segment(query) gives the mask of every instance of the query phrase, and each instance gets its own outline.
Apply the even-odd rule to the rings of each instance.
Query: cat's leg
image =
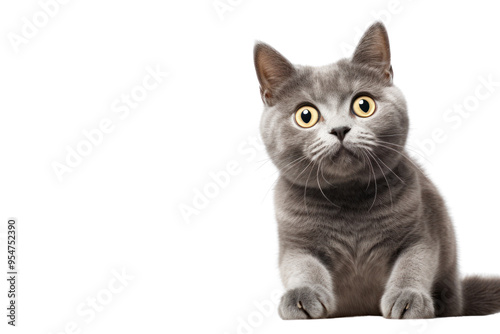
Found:
[[[435,283],[434,288],[433,295],[436,317],[446,317],[463,315],[462,286],[462,282],[455,266],[450,270],[440,274],[441,278]]]
[[[420,244],[413,247],[408,248],[399,255],[394,265],[383,296],[381,302],[381,308],[383,316],[387,318],[404,319],[414,319],[431,318],[435,317],[435,313],[431,291],[436,273],[439,260],[435,247]]]
[[[332,280],[330,273],[320,261],[317,257],[302,251],[289,251],[284,253],[280,265],[280,271],[283,283],[287,291],[282,298],[279,307],[279,314],[284,319],[293,319],[324,318],[331,314],[334,308],[334,300]]]

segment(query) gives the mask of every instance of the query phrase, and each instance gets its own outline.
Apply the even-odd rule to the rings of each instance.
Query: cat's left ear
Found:
[[[380,71],[384,78],[392,82],[393,76],[393,72],[391,62],[390,48],[388,35],[384,25],[380,22],[377,22],[370,26],[361,39],[353,55],[352,62],[366,65],[371,67]]]

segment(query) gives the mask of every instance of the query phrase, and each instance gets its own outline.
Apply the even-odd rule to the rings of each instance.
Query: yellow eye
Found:
[[[372,116],[376,109],[376,105],[374,100],[371,98],[367,96],[361,96],[357,98],[356,98],[354,102],[353,101],[352,109],[355,115],[359,116],[364,118]]]
[[[308,106],[304,106],[297,110],[295,117],[297,124],[303,128],[309,128],[313,126],[318,122],[319,118],[319,113],[314,107]]]

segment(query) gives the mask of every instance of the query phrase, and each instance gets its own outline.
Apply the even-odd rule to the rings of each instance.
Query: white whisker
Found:
[[[376,162],[378,166],[388,186],[389,193],[390,197],[391,205],[391,211],[393,208],[392,192],[390,186],[390,185],[384,172],[381,166],[375,158],[375,164]],[[373,156],[369,151],[368,153],[373,157]]]
[[[319,171],[321,168],[321,164],[324,158],[324,156],[322,160],[320,160],[318,169],[317,170],[317,183],[320,191],[325,199],[329,202],[336,207],[341,208],[338,206],[334,203],[327,197],[323,191],[319,182]]]
[[[368,211],[372,211],[371,210],[375,204],[377,196],[378,191],[377,186],[377,181],[374,169],[372,164],[368,156],[368,162],[370,166],[370,168],[373,174],[374,180],[375,192],[374,199],[372,204],[368,210]]]

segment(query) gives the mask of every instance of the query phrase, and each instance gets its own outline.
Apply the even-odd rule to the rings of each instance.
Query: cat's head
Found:
[[[334,64],[318,67],[294,65],[273,48],[263,43],[256,43],[254,51],[255,66],[260,84],[261,96],[265,106],[261,122],[261,134],[271,159],[284,177],[297,184],[314,186],[318,183],[337,184],[355,181],[366,181],[375,174],[385,173],[399,162],[407,137],[409,124],[405,99],[399,89],[393,85],[393,73],[390,58],[389,41],[385,27],[380,23],[375,23],[364,34],[351,59],[343,59]]]

